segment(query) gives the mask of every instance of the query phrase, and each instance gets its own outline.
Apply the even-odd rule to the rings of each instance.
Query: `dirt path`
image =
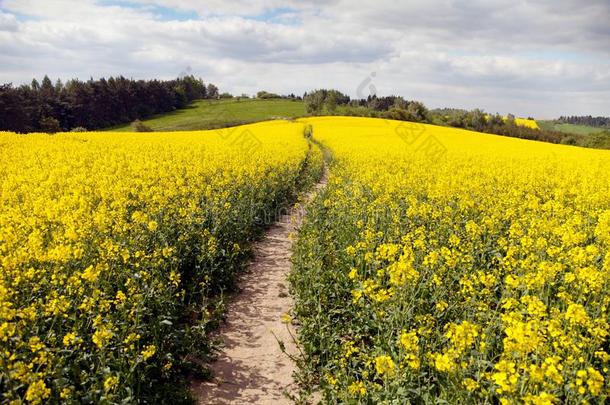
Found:
[[[294,391],[293,378],[294,364],[280,348],[278,340],[284,343],[287,353],[294,354],[298,351],[288,329],[296,336],[293,327],[282,322],[282,315],[287,314],[292,307],[293,301],[288,292],[287,276],[291,269],[290,261],[292,241],[289,235],[299,228],[305,210],[302,205],[296,204],[289,215],[285,215],[267,231],[263,239],[254,246],[255,258],[241,278],[239,283],[241,290],[230,303],[227,310],[227,322],[221,327],[219,332],[225,343],[217,361],[210,365],[216,379],[211,382],[200,382],[192,385],[192,390],[199,404],[272,404],[276,405],[292,403],[282,393]],[[326,172],[313,191],[309,193],[302,204],[306,205],[325,185],[327,177]]]

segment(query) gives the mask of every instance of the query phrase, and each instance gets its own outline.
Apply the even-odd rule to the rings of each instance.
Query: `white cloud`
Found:
[[[139,78],[174,77],[191,65],[193,73],[229,91],[253,93],[261,89],[286,93],[303,91],[318,87],[336,87],[354,96],[360,83],[376,71],[371,83],[380,94],[399,94],[426,102],[432,106],[481,107],[492,112],[512,112],[522,115],[553,116],[563,114],[610,114],[610,29],[607,23],[610,16],[610,4],[602,0],[583,4],[573,0],[539,1],[471,1],[441,0],[424,2],[379,0],[374,3],[342,0],[330,1],[247,1],[133,0],[124,4],[118,1],[6,0],[0,3],[0,82],[21,83],[46,74],[63,79],[123,75]],[[196,13],[200,18],[178,21],[154,6]]]
[[[14,31],[18,29],[18,24],[17,20],[14,15],[6,13],[0,11],[0,31]]]

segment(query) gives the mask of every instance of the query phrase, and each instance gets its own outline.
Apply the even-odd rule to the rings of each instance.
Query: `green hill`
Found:
[[[300,100],[278,99],[228,99],[224,100],[200,100],[194,102],[186,108],[148,118],[141,121],[155,131],[200,130],[231,126],[279,118],[293,118],[305,115],[304,103]],[[130,123],[122,126],[107,128],[106,131],[129,132],[134,130]]]
[[[579,125],[564,123],[558,123],[552,120],[537,120],[539,127],[546,130],[550,130],[562,132],[571,134],[584,135],[588,135],[598,133],[603,131],[602,128],[585,125]]]

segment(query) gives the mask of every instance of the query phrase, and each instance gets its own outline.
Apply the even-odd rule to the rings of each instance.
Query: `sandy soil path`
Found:
[[[210,365],[214,373],[214,381],[193,383],[191,388],[199,404],[288,404],[292,402],[282,393],[293,391],[295,387],[292,376],[294,369],[294,364],[286,354],[282,353],[278,340],[284,342],[287,353],[295,355],[298,351],[291,335],[296,336],[293,327],[282,322],[282,315],[287,314],[292,307],[293,301],[289,294],[287,277],[291,269],[290,261],[292,242],[290,235],[298,229],[304,216],[306,206],[325,185],[327,176],[326,172],[313,191],[308,194],[303,203],[295,205],[289,214],[283,215],[278,222],[269,228],[263,239],[254,246],[255,258],[239,281],[240,291],[227,306],[227,322],[220,328],[219,335],[224,339],[224,346],[217,361]]]

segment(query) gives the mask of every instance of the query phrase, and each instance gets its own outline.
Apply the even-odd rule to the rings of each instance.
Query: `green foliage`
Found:
[[[322,111],[325,101],[325,92],[322,90],[316,90],[304,96],[305,108],[308,114],[313,115],[319,115]]]
[[[211,83],[209,83],[206,88],[207,98],[214,99],[218,98],[219,96],[219,90],[217,86]]]
[[[323,113],[330,115],[334,115],[338,106],[347,104],[350,100],[349,96],[342,93],[337,90],[331,89],[317,89],[305,94],[304,99],[307,113],[311,115],[319,115]]]
[[[62,130],[59,120],[56,119],[52,117],[43,117],[40,121],[40,130],[43,132],[50,133],[54,133],[61,132]]]
[[[256,98],[261,99],[274,99],[281,98],[281,96],[277,94],[268,92],[266,91],[261,91],[257,92]]]
[[[379,118],[416,122],[429,122],[429,112],[423,103],[415,101],[407,102],[399,101],[387,111],[378,114]]]
[[[594,148],[605,149],[610,149],[610,130],[605,131],[589,135],[585,141],[585,146]]]
[[[340,114],[347,116],[372,117],[372,111],[365,106],[358,106],[348,105],[340,110]]]

